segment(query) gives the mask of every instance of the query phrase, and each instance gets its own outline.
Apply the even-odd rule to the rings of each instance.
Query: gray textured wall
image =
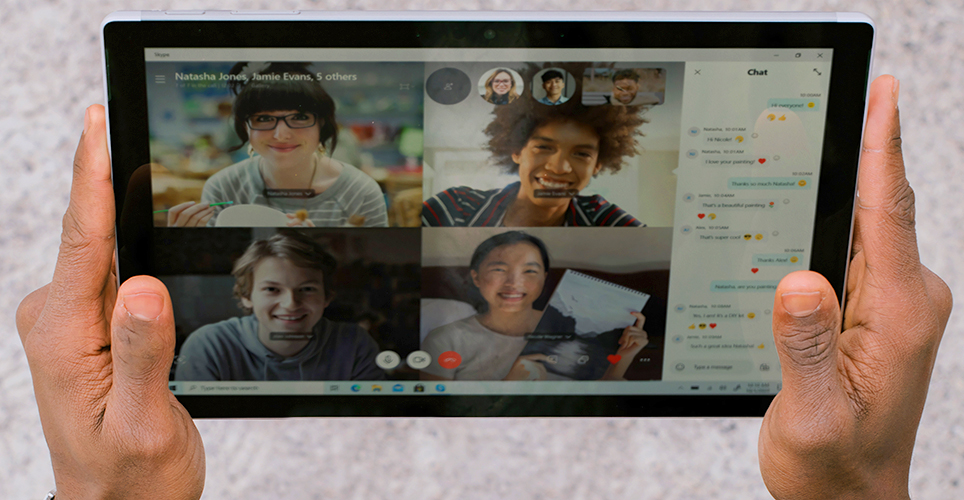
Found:
[[[206,498],[469,499],[559,499],[580,498],[746,499],[769,498],[757,468],[756,445],[760,419],[538,419],[518,420],[307,419],[267,421],[198,421],[208,453]],[[0,475],[0,498],[16,499],[40,498],[54,483],[34,399],[27,364],[15,331],[14,312],[21,298],[50,279],[57,252],[61,219],[68,197],[72,154],[81,131],[84,106],[103,101],[97,26],[106,13],[119,9],[198,8],[206,5],[189,1],[0,0],[0,145],[5,158],[0,179],[6,191],[0,198]],[[964,178],[956,163],[963,153],[964,6],[961,1],[812,1],[789,3],[734,1],[633,2],[614,0],[447,1],[353,1],[303,2],[283,1],[221,2],[218,8],[273,9],[510,9],[523,5],[533,10],[586,9],[817,10],[862,11],[877,20],[879,32],[875,74],[892,73],[902,80],[901,104],[905,158],[918,201],[918,227],[922,260],[948,282],[957,297],[964,297],[962,234]],[[911,475],[911,492],[915,498],[964,498],[964,415],[962,314],[953,314],[938,360],[920,430]]]

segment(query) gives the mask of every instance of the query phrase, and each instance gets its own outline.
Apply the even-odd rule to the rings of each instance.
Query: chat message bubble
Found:
[[[805,264],[801,254],[789,254],[785,253],[783,254],[754,254],[752,257],[752,264],[762,266],[788,266],[801,265]]]
[[[742,189],[809,189],[812,182],[810,177],[735,177],[728,179],[728,187],[735,190]]]
[[[709,213],[711,212],[734,211],[763,210],[774,210],[784,203],[780,203],[775,199],[747,199],[745,200],[731,199],[726,200],[700,201],[697,207]]]
[[[795,112],[808,111],[820,111],[820,100],[816,98],[773,98],[768,100],[767,107],[770,108],[785,108]]]
[[[745,242],[760,242],[768,240],[767,231],[754,231],[750,232],[736,231],[714,231],[707,228],[703,228],[698,226],[695,230],[702,231],[698,236],[699,241]],[[725,227],[727,226],[709,226],[714,228]]]
[[[710,283],[710,290],[714,292],[765,292],[774,293],[779,282],[775,281],[751,280],[715,280]]]
[[[748,310],[746,311],[717,311],[697,312],[691,313],[689,317],[693,322],[688,325],[687,329],[693,331],[699,331],[703,330],[712,332],[719,327],[721,323],[736,322],[746,319],[754,319],[760,316],[758,310]],[[769,309],[764,312],[769,314]]]
[[[687,341],[686,346],[687,350],[694,351],[713,351],[717,350],[740,351],[762,351],[766,350],[767,346],[765,342],[748,342],[744,341],[738,342],[706,340],[701,340],[697,341]]]

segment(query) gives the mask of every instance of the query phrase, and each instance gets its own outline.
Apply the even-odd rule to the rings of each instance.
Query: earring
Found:
[[[318,148],[318,152],[323,155],[325,155],[327,151],[326,148],[323,143],[319,143]]]
[[[255,155],[255,151],[252,145],[249,143],[247,147],[247,153],[249,157],[253,157]]]

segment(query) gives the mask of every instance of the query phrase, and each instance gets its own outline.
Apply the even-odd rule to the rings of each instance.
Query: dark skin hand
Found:
[[[764,481],[775,499],[909,499],[908,480],[912,452],[938,347],[951,310],[951,293],[944,282],[920,262],[915,231],[914,195],[903,170],[897,102],[899,83],[890,76],[882,76],[872,83],[858,183],[859,193],[846,305],[843,318],[833,289],[821,275],[807,271],[794,272],[783,279],[778,287],[774,304],[773,331],[782,369],[783,387],[772,403],[764,419],[759,441],[760,466]]]
[[[58,500],[142,498],[180,500],[200,498],[205,470],[203,443],[190,416],[168,389],[168,376],[174,353],[174,324],[170,299],[164,285],[152,277],[134,277],[117,289],[114,271],[114,208],[103,106],[91,106],[87,112],[83,134],[75,158],[70,203],[63,221],[62,243],[52,282],[27,296],[17,310],[17,326],[30,366],[38,405],[55,475]]]

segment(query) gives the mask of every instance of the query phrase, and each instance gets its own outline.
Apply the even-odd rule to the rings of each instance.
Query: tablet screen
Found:
[[[773,343],[770,314],[776,285],[790,271],[811,268],[833,48],[726,49],[303,49],[150,47],[144,49],[153,243],[147,265],[171,290],[178,340],[170,387],[179,396],[297,395],[445,397],[455,395],[771,395],[780,390],[780,369]]]

